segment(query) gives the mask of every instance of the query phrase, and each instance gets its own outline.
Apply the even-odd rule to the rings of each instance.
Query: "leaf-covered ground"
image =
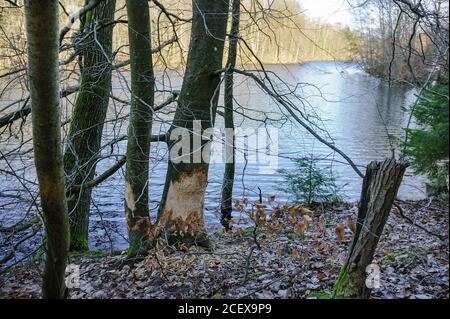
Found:
[[[317,208],[313,211],[305,210],[298,216],[294,216],[286,210],[282,210],[265,225],[258,227],[256,241],[250,224],[240,230],[235,230],[233,234],[217,234],[211,235],[214,246],[211,251],[196,246],[183,251],[162,245],[151,251],[147,260],[131,262],[125,260],[125,253],[112,256],[96,253],[71,258],[71,263],[80,266],[80,288],[70,290],[70,298],[292,298],[328,298],[341,266],[345,260],[352,237],[353,222],[356,218],[357,208],[351,204],[341,207]],[[414,203],[401,203],[402,212],[407,218],[401,217],[398,208],[394,208],[380,240],[374,262],[381,267],[381,287],[373,291],[372,298],[449,298],[449,247],[448,234],[449,220],[448,207],[427,206],[427,202]],[[38,298],[40,289],[41,263],[16,268],[0,276],[0,298]],[[440,234],[440,239],[432,234]],[[422,226],[426,231],[416,225]]]

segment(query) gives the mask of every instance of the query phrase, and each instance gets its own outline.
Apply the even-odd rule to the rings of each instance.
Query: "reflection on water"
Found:
[[[280,78],[293,85],[301,99],[297,101],[299,109],[318,116],[311,118],[320,126],[326,128],[326,133],[333,138],[337,146],[349,155],[361,170],[372,160],[380,160],[392,154],[389,136],[402,136],[402,129],[408,119],[402,108],[411,104],[414,92],[398,87],[389,87],[384,83],[360,70],[355,64],[345,63],[315,62],[302,65],[268,66],[267,70],[275,72]],[[267,117],[277,119],[286,117],[288,121],[273,123],[266,121],[271,126],[281,127],[278,133],[279,156],[278,168],[292,168],[294,164],[291,159],[311,155],[320,160],[320,165],[331,166],[346,199],[352,201],[357,200],[360,193],[361,179],[344,160],[309,135],[297,123],[289,121],[288,113],[265,94],[251,81],[237,75],[235,94],[237,112],[235,122],[237,126],[247,128],[265,127],[263,121]],[[123,170],[94,190],[91,227],[96,229],[92,233],[94,237],[102,236],[106,243],[94,240],[92,249],[110,245],[102,227],[103,223],[116,227],[117,233],[112,234],[115,248],[122,248],[126,246],[126,232],[123,214]],[[275,172],[260,172],[258,163],[237,163],[234,193],[235,198],[249,197],[257,199],[258,187],[262,189],[265,197],[269,194],[276,194],[279,203],[289,202],[289,195],[279,190],[283,185],[283,179]],[[224,164],[211,164],[205,206],[205,220],[209,231],[219,227],[219,220],[215,212],[219,206],[221,186]],[[152,146],[152,167],[150,179],[150,196],[152,203],[152,215],[155,215],[162,190],[167,165],[163,159],[167,156],[167,148],[161,143]],[[424,197],[424,179],[413,175],[409,171],[400,190],[400,198],[417,199]],[[98,168],[99,172],[109,167],[114,160],[101,162]],[[178,77],[171,80],[173,89],[179,89],[182,80]],[[117,144],[119,153],[123,154],[126,146],[125,141]],[[126,122],[119,128],[113,127],[124,135],[126,131]],[[120,78],[113,82],[117,92],[120,85]],[[162,128],[155,124],[154,133],[161,133]],[[217,126],[223,128],[223,121],[219,116]],[[126,93],[114,92],[116,96],[124,97]],[[113,124],[106,124],[106,130],[111,129]],[[265,152],[264,145],[257,151]]]

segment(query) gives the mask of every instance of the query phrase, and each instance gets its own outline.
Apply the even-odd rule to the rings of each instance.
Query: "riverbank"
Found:
[[[293,223],[289,209],[281,211],[267,225],[258,227],[256,239],[250,224],[240,230],[235,230],[233,234],[216,233],[210,236],[215,245],[212,252],[195,246],[183,251],[162,245],[151,251],[148,259],[133,263],[126,261],[124,252],[113,256],[93,252],[86,255],[72,256],[71,263],[80,267],[80,287],[69,291],[69,299],[92,298],[313,298],[328,298],[345,258],[352,239],[352,222],[356,220],[357,208],[353,203],[338,207],[317,207],[313,210],[304,209],[299,217],[302,223]],[[381,267],[381,288],[373,291],[372,298],[449,298],[449,250],[448,231],[449,223],[448,204],[442,205],[429,201],[401,202],[398,207],[393,209],[378,246],[374,262]],[[16,268],[0,276],[0,298],[39,298],[41,263]]]
[[[354,63],[333,63],[322,62],[299,65],[267,66],[266,70],[278,75],[280,79],[273,81],[278,87],[282,78],[287,83],[306,83],[296,92],[308,100],[309,106],[304,106],[323,120],[336,143],[362,170],[369,162],[391,156],[391,145],[385,133],[387,128],[391,135],[400,138],[404,137],[404,132],[398,124],[407,122],[409,113],[404,111],[413,101],[413,93],[395,85],[391,87],[364,72]],[[256,83],[236,74],[237,85],[235,89],[236,103],[256,112],[235,114],[237,126],[256,130],[269,116],[268,129],[279,128],[278,132],[255,149],[255,154],[249,149],[247,153],[248,161],[243,156],[245,152],[240,151],[236,159],[234,191],[234,198],[245,196],[252,198],[258,197],[260,187],[264,196],[275,194],[278,201],[283,204],[292,200],[291,194],[286,192],[286,182],[280,174],[271,171],[267,172],[269,158],[260,158],[269,146],[277,144],[279,148],[276,169],[295,170],[295,159],[313,156],[317,161],[318,167],[330,167],[344,201],[356,201],[360,197],[362,180],[347,163],[336,157],[330,149],[319,143],[307,132],[290,121],[284,123],[284,116],[277,115],[279,108],[273,100],[261,92]],[[0,229],[7,229],[0,233],[0,261],[15,251],[8,263],[0,263],[0,271],[33,253],[41,243],[42,229],[28,241],[20,242],[24,237],[32,234],[34,230],[30,228],[22,232],[9,231],[15,225],[20,227],[34,221],[38,216],[38,208],[33,205],[38,189],[35,180],[30,126],[26,124],[23,128],[23,141],[29,141],[22,146],[22,138],[12,138],[7,134],[0,144],[1,151],[6,154],[17,148],[8,159],[11,168],[5,164],[1,168],[6,171],[0,174]],[[89,226],[89,247],[93,250],[122,250],[128,247],[124,207],[125,180],[123,170],[119,171],[94,189]],[[220,210],[220,197],[223,181],[224,163],[210,163],[205,198],[205,227],[210,233],[220,229],[220,218],[215,213]],[[168,152],[166,143],[152,143],[152,171],[149,181],[151,219],[155,220],[164,187],[167,170]],[[108,145],[118,138],[126,135],[128,126],[127,116],[128,108],[111,101],[107,119],[118,119],[114,124],[105,126],[103,145]],[[424,198],[426,180],[409,169],[399,190],[399,198],[416,200]],[[96,165],[97,174],[101,174],[111,168],[126,152],[127,142],[123,140],[109,149],[110,153]],[[165,131],[165,123],[170,125],[171,117],[164,110],[153,125],[154,135]],[[113,79],[113,95],[126,100],[128,90],[116,75]],[[171,90],[179,90],[183,76],[171,72]],[[8,172],[23,172],[26,165],[27,179],[20,179]],[[71,115],[71,103],[64,102],[61,113]],[[155,72],[156,80],[164,82],[165,73]],[[21,90],[12,100],[21,99]],[[224,127],[219,116],[217,127]],[[386,121],[380,121],[380,114],[384,114]],[[157,94],[161,102],[167,98]],[[17,130],[21,122],[17,121]],[[64,115],[62,121],[68,120]]]

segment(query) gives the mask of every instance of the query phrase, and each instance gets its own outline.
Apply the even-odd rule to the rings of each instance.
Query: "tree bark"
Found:
[[[130,245],[128,252],[129,256],[145,254],[147,250],[149,228],[151,224],[149,215],[148,194],[149,163],[152,121],[154,102],[154,77],[151,44],[151,38],[149,6],[147,0],[127,0],[128,25],[130,46],[131,84],[132,95],[130,119],[128,131],[127,157],[127,164],[125,178],[126,183],[125,206],[125,213],[127,222]]]
[[[390,213],[406,168],[406,164],[402,162],[398,162],[394,159],[388,159],[381,163],[375,161],[369,164],[364,178],[358,213],[357,228],[349,254],[347,261],[342,269],[334,288],[333,298],[349,298],[354,299],[369,298],[371,290],[366,285],[366,269],[372,262],[375,251],[379,240]]]
[[[100,149],[103,126],[106,116],[111,88],[111,80],[112,36],[115,7],[116,0],[105,0],[86,15],[84,23],[84,33],[91,33],[81,44],[82,59],[81,83],[79,92],[75,104],[64,157],[64,164],[69,193],[68,207],[69,211],[71,236],[70,251],[82,251],[88,249],[88,230],[92,188],[82,186],[93,180]],[[70,189],[74,185],[81,185],[81,189]]]
[[[220,77],[217,71],[222,67],[223,52],[226,33],[229,1],[196,0],[192,1],[193,15],[191,38],[186,70],[178,102],[178,106],[171,129],[171,134],[175,128],[181,128],[187,130],[192,141],[194,120],[201,120],[202,131],[213,126],[217,105]],[[199,244],[207,244],[204,228],[204,199],[208,175],[208,162],[201,159],[196,164],[192,162],[195,156],[197,158],[209,143],[203,140],[198,150],[191,147],[191,163],[174,163],[173,158],[169,159],[165,185],[157,221],[157,233],[164,232],[171,241],[180,241]],[[170,143],[169,147],[173,147],[174,143]]]
[[[29,79],[31,98],[34,156],[37,175],[39,183],[40,194],[46,237],[46,255],[42,289],[42,298],[64,298],[66,290],[64,278],[69,244],[69,228],[61,146],[59,103],[59,68],[58,61],[59,43],[58,0],[43,0],[39,1],[27,0],[25,4],[25,11],[27,31],[28,51]]]
[[[232,219],[232,205],[233,187],[235,172],[235,145],[234,134],[230,134],[234,131],[234,122],[233,115],[234,111],[233,102],[233,86],[234,82],[233,77],[233,73],[236,65],[240,18],[240,0],[232,0],[232,19],[231,32],[229,38],[229,44],[228,59],[224,76],[225,77],[224,92],[224,113],[225,127],[230,130],[226,137],[226,160],[223,180],[221,200],[221,223],[228,232],[232,227],[230,223]]]

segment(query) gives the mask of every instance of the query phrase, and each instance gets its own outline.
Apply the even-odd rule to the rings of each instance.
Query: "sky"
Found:
[[[323,22],[332,23],[340,23],[347,26],[352,26],[353,18],[347,0],[297,0],[304,11],[305,14],[313,18],[321,19]]]

